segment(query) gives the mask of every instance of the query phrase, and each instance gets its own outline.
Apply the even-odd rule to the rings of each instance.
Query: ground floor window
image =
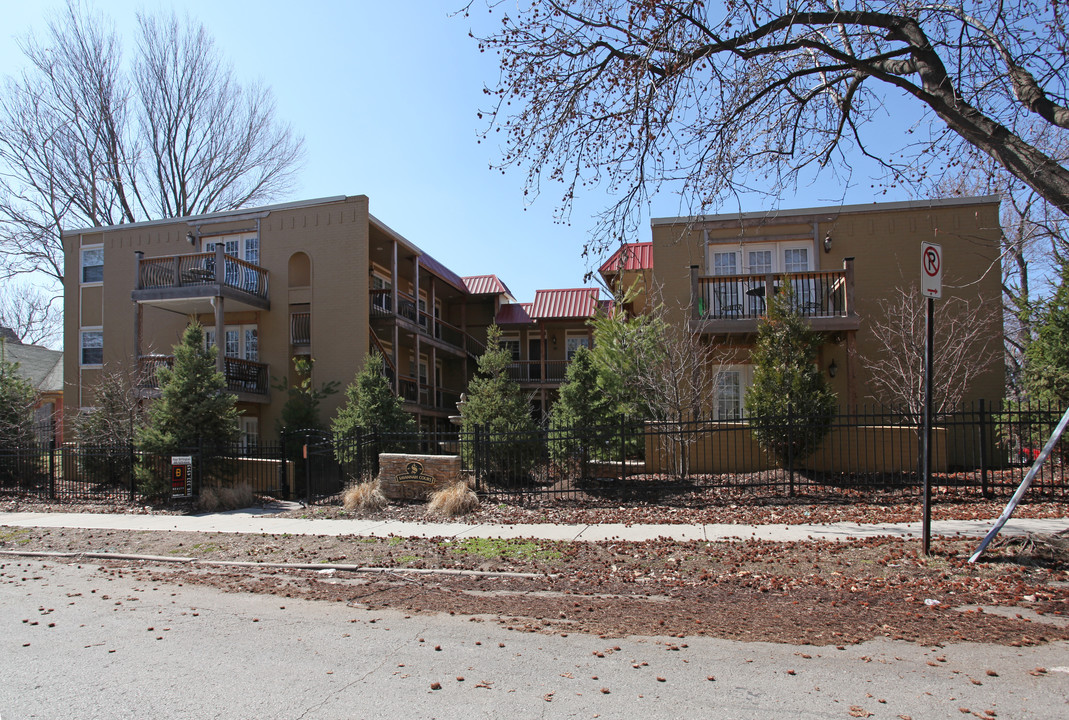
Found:
[[[246,453],[259,447],[259,441],[258,418],[254,417],[246,417],[244,416],[240,418],[239,432],[239,444],[242,451]]]
[[[752,383],[752,369],[748,366],[733,365],[721,368],[717,373],[713,408],[715,420],[729,420],[741,418],[746,414],[744,404],[746,388]]]

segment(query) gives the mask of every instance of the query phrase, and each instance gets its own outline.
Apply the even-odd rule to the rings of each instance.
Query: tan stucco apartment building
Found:
[[[1000,347],[1002,334],[999,196],[991,196],[655,219],[651,220],[651,241],[624,246],[600,270],[610,287],[657,288],[675,321],[687,323],[726,359],[718,380],[718,397],[711,400],[714,417],[739,417],[753,370],[747,359],[768,297],[788,275],[801,312],[825,340],[817,359],[844,407],[882,400],[873,394],[865,359],[879,352],[873,324],[884,312],[880,302],[891,297],[897,289],[920,285],[922,240],[941,244],[943,264],[943,298],[959,296],[989,308],[987,335]],[[1004,364],[997,360],[969,386],[964,400],[996,400],[1004,396]],[[640,313],[646,300],[641,293],[634,302]]]
[[[93,406],[95,388],[106,371],[131,372],[139,368],[146,398],[154,395],[154,369],[167,362],[191,317],[205,326],[206,343],[219,345],[218,366],[239,401],[244,442],[273,438],[287,394],[274,387],[284,377],[294,382],[293,357],[314,357],[313,382],[337,381],[344,387],[353,379],[369,349],[384,355],[387,375],[425,429],[447,424],[484,348],[487,328],[493,321],[501,324],[516,361],[511,371],[536,401],[535,413],[546,409],[563,376],[563,365],[578,345],[591,343],[586,321],[599,303],[597,288],[539,291],[533,304],[519,304],[495,274],[462,278],[370,214],[367,196],[341,196],[184,218],[64,232],[65,256],[65,395],[68,413]],[[323,419],[331,419],[344,398],[340,392],[322,402]]]

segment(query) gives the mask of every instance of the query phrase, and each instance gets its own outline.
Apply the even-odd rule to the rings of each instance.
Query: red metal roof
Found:
[[[463,279],[451,270],[427,254],[423,254],[419,256],[419,264],[433,273],[443,280],[451,285],[462,293],[467,293],[468,289]]]
[[[603,274],[620,271],[622,265],[622,270],[627,271],[653,269],[652,242],[626,243],[612,255],[600,268],[599,272]]]
[[[536,319],[569,318],[588,318],[594,314],[599,298],[599,290],[595,288],[577,288],[571,289],[537,290],[531,313],[532,317]]]
[[[511,296],[511,292],[503,282],[495,275],[489,274],[490,275],[469,276],[462,278],[470,294],[474,295],[491,294],[507,294]]]
[[[499,325],[530,324],[534,322],[530,314],[532,303],[510,303],[501,305],[495,318],[495,323]]]

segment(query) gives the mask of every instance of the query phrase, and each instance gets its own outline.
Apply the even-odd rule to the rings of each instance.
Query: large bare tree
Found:
[[[11,330],[21,343],[25,344],[50,346],[61,345],[62,335],[62,317],[54,297],[50,298],[37,288],[27,283],[16,283],[8,281],[0,289],[0,325]]]
[[[997,193],[1002,196],[1001,216],[1002,238],[1001,264],[1008,391],[1013,395],[1019,387],[1026,351],[1034,334],[1034,319],[1038,300],[1056,289],[1061,258],[1069,257],[1069,219],[1021,181],[1010,174],[992,158],[977,151],[960,157],[955,169],[931,185],[921,185],[916,192],[933,196],[985,195]],[[1062,164],[1069,162],[1069,136],[1043,123],[1034,122],[1021,128],[1028,140]]]
[[[123,61],[123,47],[110,19],[70,0],[63,11],[50,20],[42,36],[30,35],[20,43],[28,65],[17,77],[8,77],[0,94],[0,278],[37,271],[63,283],[61,227],[98,226],[232,209],[272,199],[288,189],[303,158],[303,142],[288,126],[275,120],[272,93],[258,84],[242,86],[203,26],[187,18],[140,14],[132,61]]]
[[[510,14],[511,3],[487,0],[494,10],[505,12],[496,32],[479,40],[482,49],[500,55],[500,81],[486,92],[494,99],[486,138],[504,136],[503,164],[527,167],[527,192],[537,194],[544,179],[563,183],[562,212],[567,212],[578,189],[597,182],[618,194],[618,202],[601,217],[606,231],[595,236],[592,250],[633,229],[646,200],[663,182],[671,181],[697,212],[716,205],[735,193],[765,191],[776,197],[821,169],[849,171],[853,152],[873,157],[886,168],[889,182],[923,183],[931,173],[954,165],[963,146],[983,152],[1062,213],[1069,213],[1069,170],[1021,133],[1022,121],[1045,123],[1059,133],[1069,126],[1066,104],[1066,27],[1062,6],[1054,0],[920,2],[913,0],[795,0],[727,0],[711,4],[694,0],[530,0]],[[886,102],[902,97],[929,121],[902,127],[902,152],[885,152],[886,128],[872,123],[886,116]]]

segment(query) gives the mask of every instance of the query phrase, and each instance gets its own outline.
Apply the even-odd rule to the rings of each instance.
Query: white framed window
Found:
[[[80,362],[81,366],[99,366],[103,364],[103,332],[101,328],[94,328],[92,329],[82,329],[80,333]]]
[[[391,298],[389,292],[392,288],[392,281],[381,275],[376,272],[371,277],[371,289],[385,292],[377,292],[372,295],[372,306],[384,310],[390,310],[391,306]]]
[[[745,252],[746,266],[746,271],[751,274],[766,274],[775,272],[774,261],[775,253],[773,248],[747,248]]]
[[[102,283],[103,279],[104,253],[104,249],[103,245],[86,247],[81,249],[80,272],[80,282],[83,284],[91,284]]]
[[[796,273],[807,272],[810,270],[809,257],[809,247],[788,247],[784,249],[784,257],[783,270],[787,273]]]
[[[226,325],[224,331],[224,353],[226,357],[240,358],[254,362],[258,361],[258,325]],[[216,346],[215,328],[204,328],[204,346],[206,350]]]
[[[745,416],[745,410],[744,403],[746,390],[752,382],[752,367],[743,365],[734,365],[721,368],[717,371],[713,402],[714,420],[732,420],[741,418]]]
[[[419,325],[425,329],[427,326],[427,301],[425,293],[421,292],[420,296],[417,300],[417,317]]]
[[[217,245],[223,244],[225,255],[241,259],[253,265],[259,266],[260,256],[260,242],[258,236],[252,232],[240,235],[225,237],[218,237],[204,243],[204,252],[214,252]],[[258,276],[256,272],[248,268],[241,267],[235,263],[225,262],[224,275],[225,283],[235,286],[240,285],[251,293],[258,288]]]
[[[711,315],[715,317],[722,317],[738,315],[742,312],[743,308],[740,298],[744,288],[738,281],[726,280],[714,280],[706,285],[706,291],[707,297],[703,298],[703,305],[700,309],[703,315]],[[734,250],[710,250],[712,271],[714,276],[733,276],[739,274],[739,253]]]
[[[565,342],[566,358],[570,363],[579,347],[584,347],[589,349],[589,336],[584,330],[581,335],[577,333],[573,334],[573,331],[567,331]]]
[[[259,441],[258,418],[242,416],[240,419],[239,432],[239,444],[242,451],[246,453],[259,447]]]
[[[520,337],[518,332],[511,332],[509,333],[503,333],[499,341],[500,346],[510,352],[512,362],[518,362],[521,358],[521,346]]]

